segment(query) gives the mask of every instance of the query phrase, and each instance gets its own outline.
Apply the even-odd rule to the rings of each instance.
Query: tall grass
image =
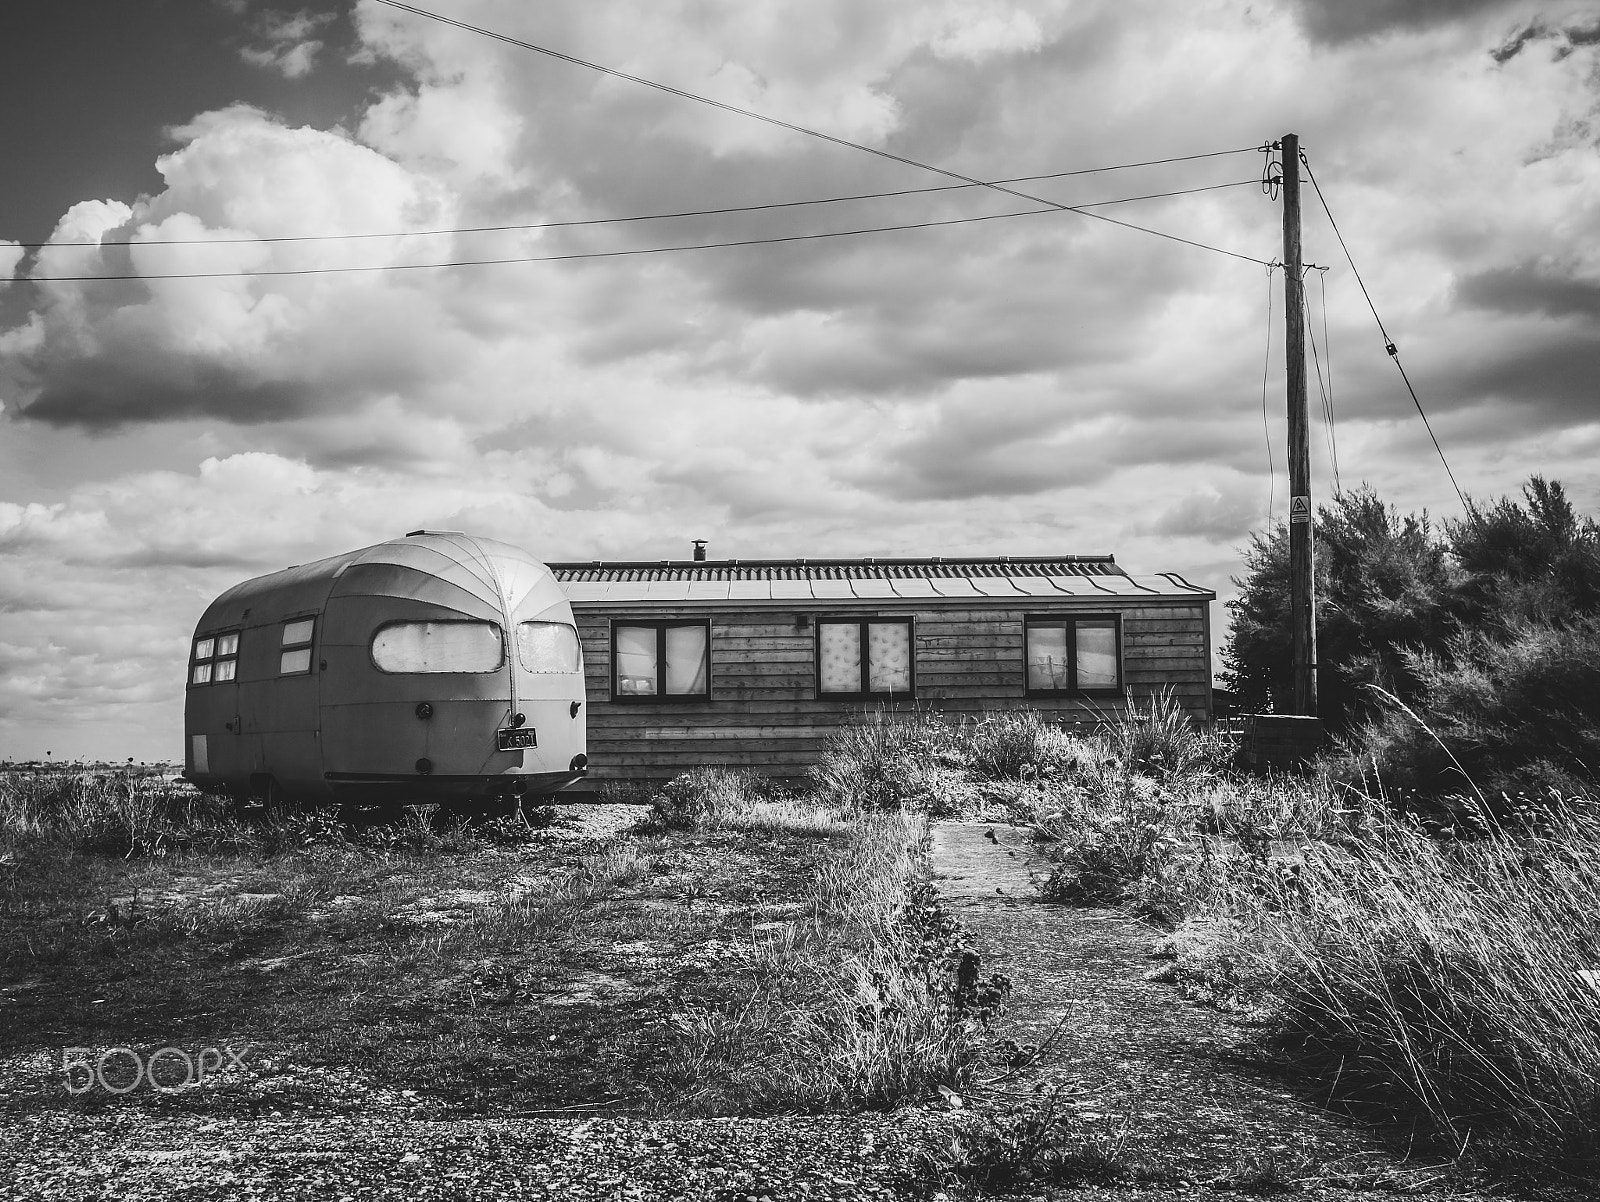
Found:
[[[1127,772],[1141,772],[1159,776],[1180,775],[1197,771],[1232,751],[1206,733],[1191,720],[1170,689],[1165,688],[1150,696],[1143,704],[1135,700],[1107,726],[1103,737],[1112,758]]]
[[[835,797],[765,799],[759,786],[741,774],[701,770],[667,786],[675,814],[694,814],[694,829],[778,829],[835,836],[812,876],[799,917],[777,928],[751,931],[744,966],[748,987],[736,1005],[683,1011],[675,1019],[676,1043],[663,1074],[663,1091],[676,1098],[675,1110],[693,1114],[761,1113],[890,1107],[923,1098],[938,1085],[959,1086],[982,1051],[975,1033],[999,1003],[1004,985],[976,975],[976,958],[959,945],[958,930],[939,908],[926,879],[926,820],[908,809],[855,811]]]
[[[225,838],[238,826],[226,817],[223,806],[186,784],[135,770],[118,769],[101,771],[0,772],[0,838],[12,842],[66,843],[86,850],[118,855],[157,854],[191,844],[198,835]]]
[[[525,825],[509,819],[472,826],[440,827],[425,809],[408,807],[396,820],[378,823],[348,820],[332,809],[295,811],[252,822],[237,818],[228,799],[204,794],[184,782],[131,769],[0,773],[0,863],[63,866],[73,853],[120,859],[154,858],[183,853],[277,856],[319,846],[354,846],[381,852],[455,852],[475,850],[485,842],[519,843],[527,834]]]
[[[1044,895],[1062,902],[1121,905],[1176,928],[1167,975],[1197,997],[1254,1009],[1283,1043],[1299,1050],[1337,1096],[1381,1101],[1398,1113],[1418,1113],[1457,1145],[1489,1143],[1600,1176],[1600,810],[1600,803],[1582,796],[1494,808],[1458,798],[1449,807],[1459,821],[1426,826],[1338,777],[1254,778],[1231,772],[1222,749],[1185,725],[1158,699],[1098,731],[1087,748],[1016,800],[1019,818],[1030,823],[1055,862]]]
[[[958,758],[949,726],[938,713],[920,709],[897,711],[880,708],[858,723],[842,727],[830,737],[810,775],[817,789],[840,806],[861,810],[936,809],[940,807],[941,761]]]
[[[879,722],[845,734],[834,746],[825,774],[862,797],[906,803],[939,771],[1026,781],[1011,803],[1055,860],[1044,894],[1057,901],[1121,905],[1175,928],[1167,976],[1198,997],[1252,1009],[1339,1098],[1381,1100],[1395,1113],[1420,1115],[1458,1147],[1491,1145],[1600,1177],[1600,803],[1582,796],[1490,806],[1457,798],[1446,808],[1456,821],[1423,825],[1394,808],[1390,795],[1362,790],[1347,774],[1325,770],[1303,777],[1249,777],[1232,770],[1230,747],[1191,724],[1169,695],[1129,706],[1088,734],[1067,734],[1033,713],[992,714],[961,727],[926,721],[904,733]],[[848,993],[858,1004],[872,992],[857,981]]]
[[[1309,846],[1298,864],[1260,870],[1233,899],[1235,956],[1254,969],[1283,1037],[1342,1065],[1345,1084],[1417,1107],[1460,1144],[1475,1138],[1513,1136],[1534,1152],[1600,1172],[1600,977],[1586,975],[1600,967],[1600,807],[1581,801],[1550,813],[1537,829],[1503,827],[1480,810],[1477,836],[1464,841],[1432,838],[1414,823],[1376,807],[1368,813],[1359,842]]]

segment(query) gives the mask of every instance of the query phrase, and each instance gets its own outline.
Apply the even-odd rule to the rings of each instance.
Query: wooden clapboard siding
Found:
[[[1124,681],[1129,699],[1140,700],[1168,688],[1195,719],[1210,718],[1209,606],[1184,600],[1111,596],[946,602],[931,598],[893,605],[881,600],[739,607],[738,603],[662,605],[574,602],[584,656],[591,783],[622,779],[660,779],[699,765],[746,767],[776,776],[800,776],[816,761],[830,734],[879,707],[876,702],[816,697],[814,638],[818,617],[908,618],[913,622],[915,693],[899,709],[932,709],[956,719],[1025,705],[1063,723],[1096,723],[1126,704],[1123,698],[1025,697],[1023,619],[1030,615],[1089,613],[1121,615]],[[613,621],[710,618],[711,700],[612,702],[610,632]]]

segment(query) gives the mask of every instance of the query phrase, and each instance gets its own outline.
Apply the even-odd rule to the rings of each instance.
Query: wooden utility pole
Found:
[[[1290,500],[1291,625],[1293,652],[1294,713],[1315,717],[1318,709],[1312,509],[1310,477],[1301,236],[1301,219],[1298,135],[1285,134],[1281,144],[1286,322],[1286,354]]]

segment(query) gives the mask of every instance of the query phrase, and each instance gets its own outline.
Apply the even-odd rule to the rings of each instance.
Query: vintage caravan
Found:
[[[583,662],[570,603],[547,567],[514,545],[452,532],[415,531],[406,537],[244,582],[223,593],[204,611],[190,644],[185,712],[186,777],[203,788],[278,802],[392,804],[436,801],[464,809],[507,804],[509,798],[550,794],[583,777],[586,766]]]

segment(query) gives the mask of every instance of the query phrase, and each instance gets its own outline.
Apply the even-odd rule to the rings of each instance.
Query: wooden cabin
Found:
[[[780,779],[803,776],[831,731],[877,707],[924,708],[971,716],[1005,708],[1032,707],[1063,723],[1096,722],[1132,700],[1169,688],[1195,720],[1211,719],[1210,606],[1216,594],[1171,573],[1130,576],[1109,555],[1018,558],[827,559],[556,563],[549,565],[572,605],[583,648],[588,704],[589,789],[605,781],[662,779],[699,765],[746,767]]]

